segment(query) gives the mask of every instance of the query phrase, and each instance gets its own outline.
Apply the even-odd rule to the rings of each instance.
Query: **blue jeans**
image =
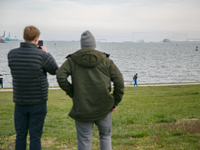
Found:
[[[78,150],[91,150],[92,137],[93,133],[93,124],[95,123],[97,126],[99,131],[100,149],[103,150],[112,150],[111,142],[111,138],[112,122],[111,111],[106,117],[100,120],[88,122],[75,121],[76,125],[77,134],[78,144]]]
[[[134,87],[136,85],[137,87],[137,79],[134,79]]]
[[[44,122],[47,111],[47,108],[46,103],[42,103],[44,104],[36,105],[19,105],[15,104],[15,111],[14,116],[15,126],[16,134],[17,132],[16,139],[15,150],[26,150],[26,148],[27,142],[26,142],[28,130],[29,130],[30,139],[30,143],[29,150],[41,150],[41,140]]]

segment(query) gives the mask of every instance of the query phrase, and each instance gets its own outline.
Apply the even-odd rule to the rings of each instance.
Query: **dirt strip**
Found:
[[[199,85],[200,83],[200,82],[194,82],[192,83],[167,83],[153,84],[142,84],[138,85],[138,87],[142,87],[153,86],[170,86],[183,85]],[[128,87],[134,87],[134,85],[132,84],[128,84],[124,86]]]
[[[0,93],[1,92],[13,91],[13,89],[0,89]],[[57,90],[62,88],[56,87],[58,88],[54,87],[56,88],[50,87],[49,90]]]
[[[153,86],[168,86],[183,85],[199,85],[200,83],[200,82],[195,82],[191,83],[168,83],[164,84],[166,83],[161,84],[163,83],[159,84],[139,84],[138,87],[142,87]],[[0,93],[1,92],[13,91],[13,89],[0,89]],[[50,87],[49,90],[57,90],[62,88],[56,87]],[[125,84],[125,87],[134,87],[134,85],[132,84]]]

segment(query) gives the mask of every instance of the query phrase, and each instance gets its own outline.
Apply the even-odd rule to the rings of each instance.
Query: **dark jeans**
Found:
[[[0,80],[1,87],[3,90],[3,79],[1,77]]]
[[[45,117],[47,112],[47,108],[46,103],[42,103],[44,104],[36,105],[19,105],[15,104],[15,112],[14,116],[15,124],[15,129],[17,134],[16,137],[16,141],[15,150],[26,150],[26,149],[27,141],[26,143],[27,133],[29,129],[30,141],[30,146],[29,150],[41,150],[41,141],[42,133]]]

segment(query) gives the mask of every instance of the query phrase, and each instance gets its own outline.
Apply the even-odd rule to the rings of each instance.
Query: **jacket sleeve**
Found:
[[[46,53],[45,51],[43,61],[43,64],[42,64],[45,71],[53,75],[57,74],[56,73],[57,68],[58,70],[58,66],[55,60],[50,53]]]
[[[115,106],[119,105],[118,104],[122,99],[122,97],[124,93],[124,81],[121,73],[117,67],[113,62],[114,61],[111,61],[110,70],[111,80],[114,84],[114,89],[113,94],[115,101]]]
[[[70,64],[68,60],[66,60],[60,68],[56,71],[57,81],[59,85],[67,94],[68,95],[72,98],[74,97],[73,87],[72,84],[69,83],[68,79],[67,79],[70,74],[71,76],[71,68]]]

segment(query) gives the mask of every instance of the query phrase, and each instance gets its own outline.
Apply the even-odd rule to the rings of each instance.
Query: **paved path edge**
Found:
[[[200,83],[200,82],[195,82],[191,83],[167,83],[153,84],[139,84],[138,87],[142,87],[155,86],[169,86],[184,85],[199,85]],[[0,89],[0,93],[1,92],[13,91],[13,89],[2,89],[4,90]],[[56,87],[49,87],[49,90],[58,90],[62,88]],[[132,84],[125,84],[125,87],[134,87],[134,85]]]

